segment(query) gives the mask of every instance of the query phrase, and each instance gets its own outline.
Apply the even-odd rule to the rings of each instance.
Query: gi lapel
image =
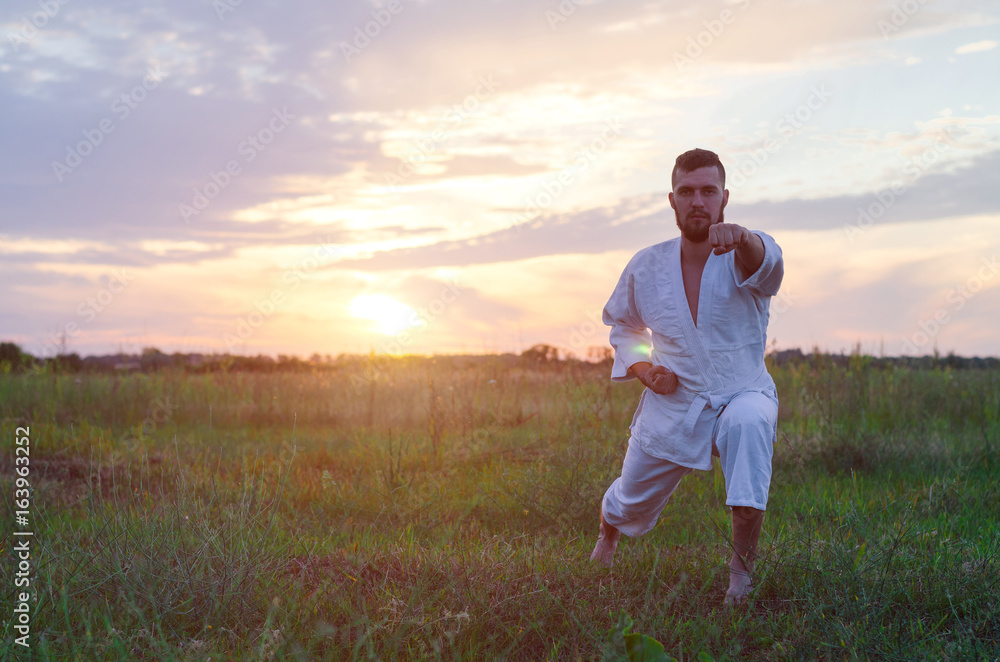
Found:
[[[687,302],[683,281],[683,275],[680,258],[680,243],[679,241],[671,263],[674,280],[675,305],[679,312],[680,321],[684,336],[699,371],[708,389],[703,392],[697,392],[683,421],[683,429],[686,435],[693,436],[694,428],[701,413],[707,407],[718,408],[725,402],[713,393],[721,388],[722,382],[712,362],[706,345],[711,336],[712,312],[715,284],[720,276],[718,272],[723,261],[713,254],[709,257],[703,270],[698,303],[698,317],[701,324],[696,327]]]
[[[712,309],[712,299],[718,274],[718,265],[723,261],[711,254],[702,274],[698,305],[698,316],[702,324],[696,328],[686,297],[680,258],[680,242],[678,241],[670,262],[674,281],[675,307],[678,311],[681,326],[690,351],[709,390],[717,390],[722,384],[711,361],[706,346],[707,339],[711,337]]]

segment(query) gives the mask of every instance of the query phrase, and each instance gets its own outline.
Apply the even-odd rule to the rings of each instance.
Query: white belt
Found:
[[[746,380],[738,385],[728,387],[714,391],[692,391],[681,386],[677,387],[696,394],[683,420],[683,431],[688,436],[693,436],[695,426],[699,417],[706,407],[714,411],[720,410],[724,407],[738,394],[745,391],[762,390],[753,388],[753,384],[757,383],[762,374],[766,374],[766,368],[762,363],[760,372],[752,378]]]
[[[709,407],[713,410],[721,410],[739,391],[728,390],[723,394],[718,394],[710,392],[698,392],[690,407],[687,412],[683,421],[683,431],[689,437],[694,435],[694,429],[700,415],[705,408]]]

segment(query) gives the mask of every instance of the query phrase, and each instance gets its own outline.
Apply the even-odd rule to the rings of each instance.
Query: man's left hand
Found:
[[[716,255],[720,255],[729,252],[742,246],[749,241],[752,233],[745,228],[737,224],[729,223],[717,223],[709,227],[709,240],[713,248]]]

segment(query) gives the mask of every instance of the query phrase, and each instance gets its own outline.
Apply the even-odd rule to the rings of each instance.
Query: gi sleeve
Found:
[[[777,295],[783,276],[783,261],[781,249],[771,236],[759,231],[753,232],[762,239],[765,251],[764,259],[758,269],[745,280],[736,284],[740,287],[750,288],[757,296],[773,296]]]
[[[633,364],[643,361],[651,363],[651,336],[637,308],[635,297],[635,283],[631,262],[622,274],[602,313],[603,323],[612,327],[610,334],[610,344],[615,348],[615,354],[611,377],[612,381],[623,382],[636,378],[627,372]]]

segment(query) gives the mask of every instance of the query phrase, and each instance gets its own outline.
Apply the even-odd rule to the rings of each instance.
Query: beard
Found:
[[[710,226],[714,224],[709,216],[706,223],[701,223],[701,219],[690,220],[690,216],[686,222],[682,223],[680,217],[679,212],[675,209],[675,216],[677,225],[680,229],[683,237],[693,243],[701,243],[708,240]],[[719,213],[718,223],[724,222],[724,209]]]

